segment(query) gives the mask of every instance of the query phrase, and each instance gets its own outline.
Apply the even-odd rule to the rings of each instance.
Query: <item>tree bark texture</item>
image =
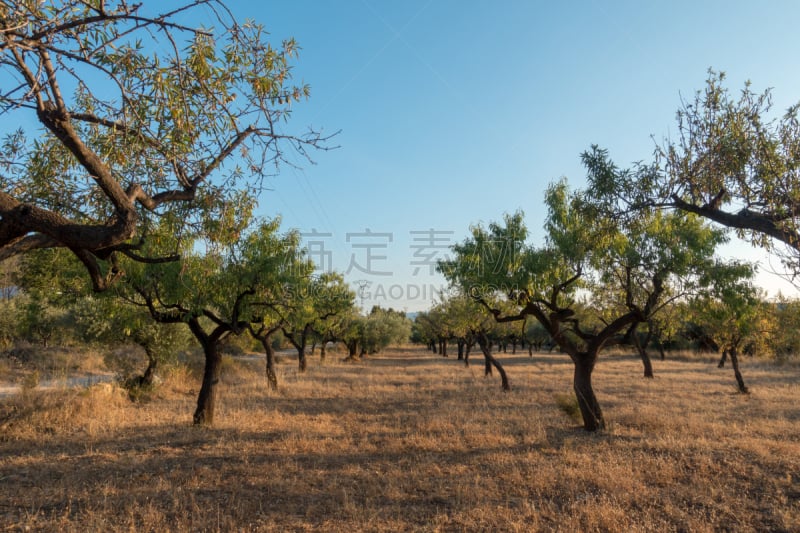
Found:
[[[479,336],[479,345],[485,358],[485,375],[491,375],[492,371],[492,367],[496,368],[501,377],[501,383],[503,391],[507,391],[511,389],[508,377],[501,363],[492,355],[490,346],[492,345],[485,338],[485,336]]]
[[[734,374],[736,379],[739,392],[745,394],[749,393],[749,389],[745,385],[742,375],[739,368],[738,360],[738,356],[736,348],[731,348],[729,351],[730,361],[731,359],[731,364],[734,370]]]
[[[301,345],[297,348],[298,352],[299,371],[304,373],[307,369],[307,358],[305,352],[305,347]]]
[[[650,334],[646,335],[643,341],[635,330],[633,333],[633,342],[643,364],[645,378],[654,378],[653,365],[650,357],[647,351],[647,345],[649,344]]]
[[[584,430],[592,432],[605,429],[605,421],[598,401],[593,390],[591,379],[597,356],[584,352],[582,352],[573,357],[574,367],[574,381],[573,385],[584,424]]]
[[[265,373],[271,390],[277,390],[278,384],[275,366],[275,355],[270,336],[266,336],[261,340],[263,348],[264,348],[266,357]]]
[[[147,386],[151,386],[154,384],[156,372],[158,365],[158,359],[152,349],[148,345],[145,350],[148,360],[148,365],[140,380],[141,385]]]
[[[217,396],[217,390],[220,378],[221,370],[221,355],[218,349],[218,340],[207,339],[203,344],[203,349],[205,357],[205,365],[202,383],[197,402],[197,407],[193,419],[195,425],[213,425],[215,408]]]

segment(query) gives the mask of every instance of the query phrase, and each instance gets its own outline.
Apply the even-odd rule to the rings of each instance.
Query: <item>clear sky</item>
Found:
[[[292,123],[297,129],[308,125],[341,131],[335,142],[341,149],[315,155],[316,165],[305,164],[300,172],[285,167],[261,201],[263,215],[282,214],[285,226],[329,235],[306,237],[313,256],[326,258],[352,282],[368,281],[363,303],[367,308],[374,303],[412,311],[427,308],[443,280],[425,264],[447,252],[445,246],[464,239],[470,224],[500,219],[504,213],[522,209],[535,238],[541,237],[543,191],[549,182],[565,175],[578,188],[585,178],[578,155],[594,143],[607,148],[619,166],[650,158],[655,142],[675,131],[675,113],[682,98],[703,87],[709,66],[727,73],[731,89],[738,90],[748,78],[757,90],[773,87],[777,113],[800,99],[800,31],[800,1],[702,1],[583,1],[577,2],[430,0],[394,2],[373,0],[296,0],[292,2],[232,2],[234,13],[261,21],[276,41],[293,35],[303,49],[293,73],[312,87],[311,99],[295,106]],[[795,292],[773,275],[761,274],[758,280],[771,291]],[[766,256],[739,244],[728,251],[761,260]]]

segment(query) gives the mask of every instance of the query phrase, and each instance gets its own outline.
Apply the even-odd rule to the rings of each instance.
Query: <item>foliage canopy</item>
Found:
[[[309,95],[308,85],[292,85],[291,62],[299,49],[291,38],[273,47],[260,24],[236,22],[221,0],[190,0],[169,12],[153,13],[140,3],[62,0],[54,2],[0,2],[0,115],[4,120],[27,126],[5,136],[0,164],[0,259],[41,247],[67,247],[82,261],[97,291],[105,289],[123,273],[117,264],[120,253],[139,261],[175,259],[175,249],[160,250],[155,256],[142,254],[142,247],[157,217],[171,217],[178,232],[203,219],[225,225],[232,209],[247,209],[262,177],[274,171],[288,149],[307,157],[306,147],[323,147],[325,139],[315,131],[298,136],[282,131],[292,103]],[[213,28],[191,27],[183,23],[193,12],[213,21]]]

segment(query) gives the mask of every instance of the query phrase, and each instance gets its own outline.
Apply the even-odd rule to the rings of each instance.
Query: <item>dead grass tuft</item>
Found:
[[[116,420],[128,406],[125,391],[113,383],[101,383],[85,389],[39,390],[24,387],[20,394],[11,397],[0,403],[0,427],[3,431],[1,440],[17,440],[55,438],[77,434],[95,435],[104,430],[116,426]]]
[[[582,423],[580,408],[575,394],[565,393],[554,393],[554,399],[557,406],[575,423]]]

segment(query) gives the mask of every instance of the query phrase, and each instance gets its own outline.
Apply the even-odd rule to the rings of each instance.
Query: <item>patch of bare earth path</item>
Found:
[[[417,348],[393,350],[355,364],[341,362],[341,355],[311,358],[309,372],[298,374],[295,360],[279,365],[280,390],[269,392],[260,361],[227,361],[215,428],[192,428],[191,419],[199,379],[185,372],[172,373],[150,401],[134,404],[114,385],[101,384],[86,390],[29,392],[0,400],[0,530],[83,531],[800,531],[800,369],[745,360],[743,371],[752,395],[736,395],[731,373],[705,361],[655,361],[656,379],[642,379],[640,363],[629,357],[603,356],[595,373],[595,387],[611,428],[602,434],[587,434],[564,411],[570,397],[572,366],[562,355],[499,355],[512,380],[513,391],[503,394],[497,377],[484,378],[482,363],[465,369],[455,358],[444,359]]]

